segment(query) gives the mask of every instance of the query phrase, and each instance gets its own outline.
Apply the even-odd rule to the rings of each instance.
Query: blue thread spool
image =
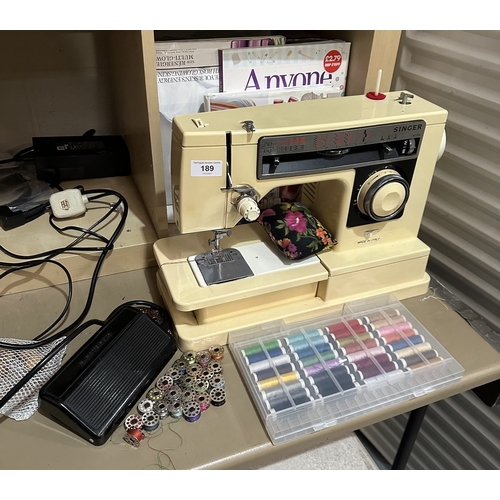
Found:
[[[184,417],[186,421],[190,422],[194,422],[198,420],[200,418],[201,414],[201,409],[199,404],[194,401],[191,401],[187,406],[183,408],[182,412]]]
[[[257,353],[251,354],[246,356],[247,362],[249,364],[251,364],[271,358],[277,357],[284,354],[285,352],[284,348],[279,347],[279,348],[272,349],[268,351],[261,351]]]
[[[417,335],[410,337],[407,339],[403,339],[393,342],[389,344],[394,350],[395,351],[408,347],[412,345],[416,345],[424,342],[424,337],[420,335]]]
[[[276,397],[266,402],[268,409],[276,411],[281,411],[292,407],[298,405],[312,401],[314,399],[307,393],[309,392],[304,389],[302,393],[298,393],[293,396],[292,401],[285,395]]]
[[[315,349],[314,351],[312,347],[308,347],[298,350],[295,351],[300,361],[301,359],[316,355]],[[333,350],[333,346],[330,343],[326,342],[323,344],[319,344],[321,345],[314,346],[317,352],[319,353],[328,352]]]

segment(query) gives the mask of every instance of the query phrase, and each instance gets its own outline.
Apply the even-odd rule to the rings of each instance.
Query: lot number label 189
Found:
[[[222,160],[191,160],[191,176],[222,176]]]

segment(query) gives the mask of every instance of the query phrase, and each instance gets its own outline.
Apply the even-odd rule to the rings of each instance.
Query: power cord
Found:
[[[0,342],[0,348],[16,351],[40,348],[60,339],[64,339],[3,396],[0,402],[0,409],[8,402],[11,397],[35,375],[50,359],[90,325],[103,323],[98,320],[93,320],[81,325],[90,310],[94,296],[99,272],[108,253],[114,248],[114,244],[124,227],[128,214],[128,204],[124,196],[114,190],[104,189],[85,190],[81,185],[72,190],[72,196],[78,197],[75,191],[88,203],[94,203],[110,196],[115,197],[116,201],[110,203],[108,211],[88,228],[71,225],[60,227],[56,224],[56,218],[52,212],[49,217],[50,226],[60,233],[65,235],[69,231],[75,231],[80,233],[69,245],[31,255],[22,255],[11,252],[0,244],[0,251],[12,258],[23,262],[0,262],[0,268],[7,269],[0,274],[0,280],[9,274],[47,264],[57,265],[65,273],[68,283],[68,290],[66,303],[62,311],[54,322],[34,338],[32,342],[27,344],[15,344],[7,342]],[[69,325],[55,333],[47,335],[56,328],[67,312],[70,306],[73,294],[73,282],[70,271],[60,262],[54,259],[58,256],[67,253],[79,253],[100,252],[91,277],[89,291],[86,303],[80,315]],[[107,239],[97,231],[111,217],[119,213],[121,217],[111,236]],[[78,246],[81,242],[92,237],[102,243],[102,245],[88,246]],[[59,191],[56,201],[52,201],[52,207],[62,200],[66,206],[67,199]],[[154,305],[139,300],[136,304],[150,307]],[[68,210],[69,216],[76,212]]]

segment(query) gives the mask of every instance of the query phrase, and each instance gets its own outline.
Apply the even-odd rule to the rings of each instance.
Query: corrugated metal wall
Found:
[[[437,165],[419,237],[431,247],[429,269],[470,307],[480,315],[494,328],[500,329],[500,31],[403,31],[399,56],[392,87],[395,90],[407,89],[449,110],[449,119],[446,127],[447,143],[445,153]]]
[[[447,109],[450,114],[446,128],[447,142],[445,153],[437,165],[419,237],[431,247],[429,270],[470,308],[485,319],[495,331],[500,331],[500,31],[405,31],[402,35],[400,50],[392,87],[394,91],[406,89]],[[409,469],[500,469],[500,406],[489,408],[472,392],[468,392],[430,405],[408,463]],[[403,415],[360,430],[389,462],[393,460],[409,415]]]

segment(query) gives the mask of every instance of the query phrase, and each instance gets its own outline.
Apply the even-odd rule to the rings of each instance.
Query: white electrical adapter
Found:
[[[68,189],[52,194],[49,199],[53,216],[60,219],[75,217],[84,214],[87,210],[86,205],[88,202],[88,198],[77,189]]]

